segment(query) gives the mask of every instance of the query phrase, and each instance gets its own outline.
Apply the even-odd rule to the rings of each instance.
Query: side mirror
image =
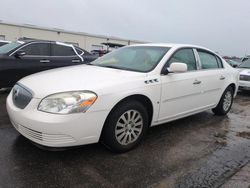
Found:
[[[14,56],[17,58],[19,58],[27,54],[26,53],[26,52],[22,50],[20,50],[16,52]]]
[[[233,68],[237,68],[239,66],[237,64],[233,64],[232,66]]]
[[[188,72],[187,71],[188,69],[186,64],[185,63],[175,62],[173,63],[171,63],[169,68],[169,72],[176,73]]]

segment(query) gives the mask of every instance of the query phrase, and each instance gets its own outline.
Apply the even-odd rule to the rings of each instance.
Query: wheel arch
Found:
[[[237,91],[236,87],[237,87],[235,83],[232,83],[228,85],[227,88],[230,87],[232,87],[234,94],[235,97],[237,93]]]
[[[112,108],[105,120],[104,125],[101,132],[101,137],[100,137],[101,139],[104,128],[106,125],[106,123],[110,115],[118,106],[127,101],[135,100],[139,102],[143,105],[144,105],[147,111],[149,119],[149,125],[147,126],[150,126],[152,122],[154,110],[153,109],[153,104],[149,97],[145,96],[147,95],[139,94],[134,94],[129,96],[128,96],[122,99],[115,104]]]

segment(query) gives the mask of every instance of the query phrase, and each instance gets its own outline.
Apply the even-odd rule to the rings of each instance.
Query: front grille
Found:
[[[23,87],[17,84],[13,87],[12,95],[12,99],[15,106],[19,108],[23,109],[28,105],[31,100],[33,96],[31,92],[27,89],[26,89]]]
[[[250,81],[250,76],[248,75],[240,75],[240,80],[245,81]]]
[[[55,134],[48,134],[33,130],[18,124],[16,124],[12,122],[12,123],[17,130],[23,135],[28,138],[36,140],[39,142],[41,142],[51,144],[63,144],[75,142],[75,140],[71,137],[67,135]]]

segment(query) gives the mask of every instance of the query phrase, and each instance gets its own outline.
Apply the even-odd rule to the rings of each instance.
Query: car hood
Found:
[[[250,77],[250,69],[241,69],[239,68],[238,70],[241,76],[242,75],[249,75]]]
[[[85,90],[92,91],[98,94],[100,92],[106,91],[115,87],[121,87],[126,82],[131,82],[137,78],[144,78],[146,75],[146,73],[142,73],[115,69],[102,67],[87,65],[80,65],[76,66],[71,67],[54,69],[34,74],[21,79],[18,83],[29,89],[33,92],[35,98],[43,98],[49,95],[56,93],[68,91],[74,91]]]

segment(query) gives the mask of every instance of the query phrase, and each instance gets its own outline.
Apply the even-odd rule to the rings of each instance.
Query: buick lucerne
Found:
[[[226,63],[220,56],[208,49],[199,46],[175,44],[141,44],[118,49],[88,64],[65,68],[60,68],[39,73],[21,79],[13,88],[7,99],[7,109],[11,122],[18,132],[36,144],[49,147],[67,147],[95,143],[101,141],[106,146],[116,152],[125,152],[135,147],[146,134],[149,127],[165,123],[211,109],[217,115],[225,115],[229,112],[238,89],[239,72]]]

